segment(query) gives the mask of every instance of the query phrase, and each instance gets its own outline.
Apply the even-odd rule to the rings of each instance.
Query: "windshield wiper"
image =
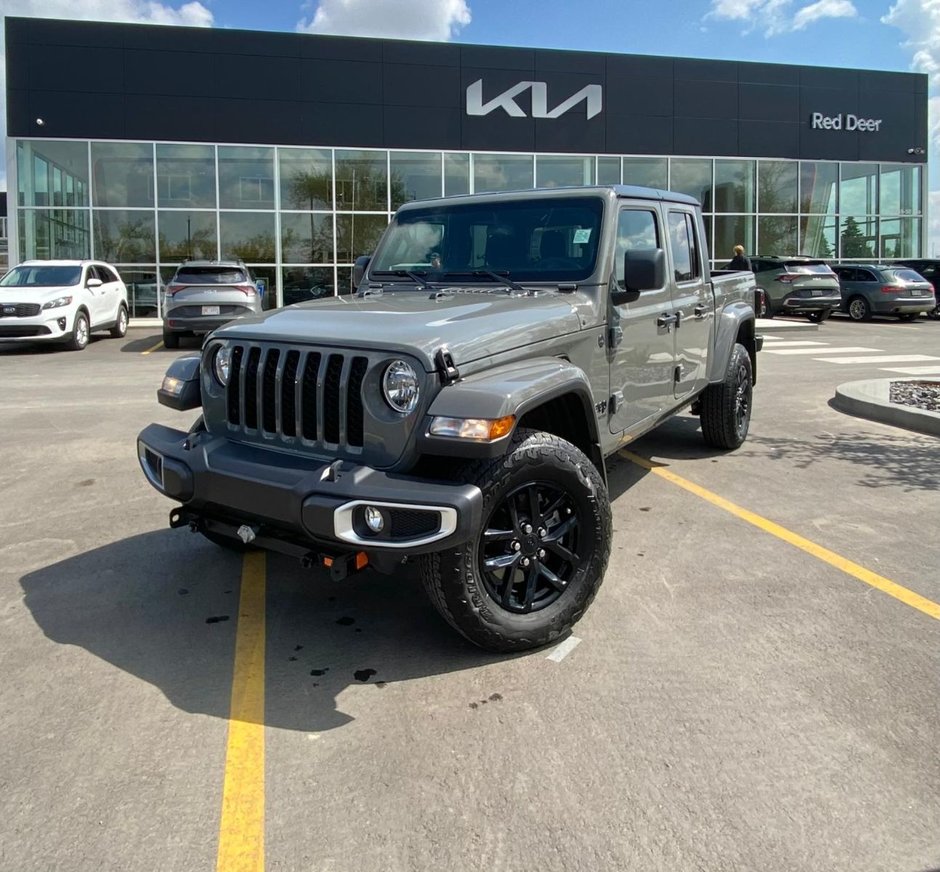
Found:
[[[370,276],[387,276],[406,277],[411,279],[421,287],[425,289],[432,287],[423,276],[427,274],[426,272],[416,272],[408,270],[377,270],[370,273]]]
[[[443,274],[443,278],[468,275],[474,277],[487,277],[500,283],[514,290],[523,291],[527,289],[510,279],[508,272],[502,273],[484,269],[476,269],[474,270],[451,272],[447,272]]]

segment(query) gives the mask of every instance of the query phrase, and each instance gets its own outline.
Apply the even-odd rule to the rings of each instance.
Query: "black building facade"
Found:
[[[118,265],[135,294],[135,316],[158,314],[160,281],[186,256],[243,258],[271,287],[270,305],[347,289],[354,256],[369,251],[394,209],[406,200],[487,190],[621,182],[673,188],[702,201],[713,261],[724,262],[737,242],[754,252],[878,259],[923,254],[926,216],[927,76],[916,74],[629,55],[188,28],[6,18],[11,263],[30,257],[98,256]]]

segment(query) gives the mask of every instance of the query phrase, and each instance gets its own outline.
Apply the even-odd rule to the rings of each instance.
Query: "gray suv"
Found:
[[[761,317],[770,318],[777,314],[804,314],[813,322],[822,322],[835,310],[839,308],[842,299],[837,276],[824,260],[800,256],[787,257],[759,255],[751,258],[752,269],[756,277],[758,298],[757,312]]]
[[[840,264],[832,267],[839,279],[842,290],[842,310],[854,321],[867,321],[875,314],[896,316],[902,320],[913,320],[922,312],[932,311],[936,307],[933,285],[911,267],[899,265],[869,264]]]
[[[180,264],[165,291],[163,318],[163,343],[169,349],[179,348],[180,336],[205,334],[232,320],[261,313],[262,303],[258,288],[247,267],[241,261],[215,261],[193,260]]]

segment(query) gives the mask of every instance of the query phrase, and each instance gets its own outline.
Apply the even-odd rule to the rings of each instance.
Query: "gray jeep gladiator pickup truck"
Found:
[[[483,194],[409,203],[398,210],[372,256],[356,262],[356,294],[302,303],[222,326],[207,337],[200,353],[174,361],[157,395],[161,403],[180,410],[202,407],[202,414],[188,432],[152,423],[138,435],[138,456],[148,481],[180,505],[170,512],[171,527],[189,526],[217,544],[237,549],[262,548],[293,555],[340,578],[367,565],[386,574],[417,560],[430,598],[443,617],[473,643],[498,652],[542,646],[565,633],[583,615],[603,580],[611,547],[611,517],[604,458],[687,406],[699,414],[705,442],[721,450],[738,448],[748,432],[759,338],[755,333],[755,287],[752,273],[710,274],[699,204],[685,195],[620,185]]]

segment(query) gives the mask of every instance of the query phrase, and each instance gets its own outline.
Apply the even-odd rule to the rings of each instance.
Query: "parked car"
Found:
[[[936,303],[935,307],[927,312],[927,316],[934,320],[940,319],[940,259],[920,259],[914,258],[895,261],[893,263],[909,266],[930,282],[933,287]]]
[[[755,274],[758,291],[758,314],[763,317],[771,318],[778,314],[802,314],[817,323],[825,320],[842,303],[838,277],[824,260],[800,256],[776,256],[758,255],[751,258],[752,269]]]
[[[83,350],[88,344],[92,331],[109,330],[114,339],[126,335],[128,320],[127,288],[115,268],[103,262],[86,260],[31,260],[11,268],[0,280],[0,342],[42,342],[61,343],[71,350]]]
[[[922,312],[933,310],[937,306],[932,284],[910,267],[894,264],[839,264],[832,267],[839,279],[842,292],[841,310],[857,321],[870,320],[873,314],[896,316],[903,320],[913,320]]]
[[[163,343],[168,348],[179,348],[180,336],[205,334],[232,320],[261,313],[262,301],[255,282],[246,266],[241,261],[216,261],[195,260],[185,262],[178,267],[165,292],[163,316]]]

